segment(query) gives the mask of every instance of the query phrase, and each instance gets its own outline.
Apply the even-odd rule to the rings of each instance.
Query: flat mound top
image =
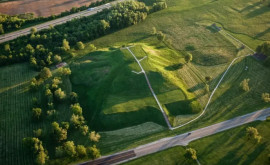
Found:
[[[0,3],[0,13],[11,15],[21,14],[26,13],[35,13],[36,16],[42,16],[46,17],[54,14],[55,15],[59,14],[64,11],[69,10],[73,7],[78,7],[91,4],[91,2],[95,2],[97,0],[86,0],[88,1],[82,0],[56,0],[58,1],[52,0],[22,0],[18,1],[12,1]]]

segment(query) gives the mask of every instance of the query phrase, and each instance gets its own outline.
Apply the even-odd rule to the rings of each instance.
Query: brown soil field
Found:
[[[69,10],[73,7],[78,7],[91,4],[91,2],[95,2],[97,0],[21,0],[19,1],[12,1],[0,3],[0,13],[4,14],[13,15],[25,13],[33,13],[37,16],[42,16],[46,17],[54,14],[56,15],[67,10]]]

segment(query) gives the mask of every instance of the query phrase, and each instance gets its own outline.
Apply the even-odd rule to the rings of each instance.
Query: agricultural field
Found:
[[[269,164],[268,156],[270,149],[270,144],[268,139],[270,138],[270,132],[266,131],[270,125],[270,121],[265,121],[263,122],[258,122],[250,124],[236,128],[192,142],[186,147],[181,146],[172,148],[161,152],[155,153],[123,164],[128,165],[134,165],[139,164],[144,165],[157,164],[163,164],[165,163],[169,165],[180,164],[192,164],[197,165],[196,161],[187,160],[184,156],[186,152],[185,149],[190,147],[196,149],[197,153],[197,158],[201,164],[265,164]],[[255,144],[252,142],[247,140],[245,133],[246,128],[250,126],[257,128],[262,137],[260,144]]]
[[[59,1],[47,0],[40,1],[24,0],[20,0],[16,1],[10,0],[12,1],[1,0],[0,3],[0,13],[5,14],[11,15],[15,15],[27,13],[34,13],[36,17],[37,16],[48,17],[48,16],[60,14],[62,12],[69,10],[74,7],[80,7],[85,5],[87,6],[91,4],[91,2],[95,2],[95,0],[86,1],[82,0],[75,0],[77,1],[71,0],[63,0]]]

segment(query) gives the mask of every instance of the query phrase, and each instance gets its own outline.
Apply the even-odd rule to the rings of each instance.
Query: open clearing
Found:
[[[0,3],[0,13],[4,14],[13,15],[27,13],[33,13],[37,16],[42,16],[46,17],[52,15],[56,15],[67,10],[69,10],[73,7],[78,7],[86,5],[87,6],[91,4],[91,2],[95,2],[97,0],[87,0],[89,1],[81,0],[56,0],[58,1],[52,0],[25,0],[20,0],[16,1],[12,1]]]

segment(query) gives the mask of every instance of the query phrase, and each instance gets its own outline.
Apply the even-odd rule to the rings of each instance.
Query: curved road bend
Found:
[[[168,119],[166,114],[161,105],[155,93],[154,92],[154,91],[151,86],[150,82],[147,75],[145,71],[141,65],[140,62],[142,60],[138,60],[136,56],[134,54],[129,48],[130,47],[126,47],[127,49],[132,55],[133,56],[140,67],[141,69],[141,71],[144,75],[147,82],[148,86],[151,91],[151,92],[157,103],[160,109],[167,124],[170,130],[172,130],[172,127]]]
[[[164,138],[151,143],[146,144],[127,151],[122,152],[107,156],[101,158],[96,160],[82,163],[79,165],[99,165],[118,164],[150,154],[157,152],[176,146],[184,146],[188,145],[188,143],[198,139],[218,133],[238,126],[256,121],[265,120],[270,114],[270,108],[266,108],[268,109],[261,110],[241,116],[235,118],[199,129],[192,131],[190,135],[187,133],[182,134],[172,137]]]
[[[106,4],[95,7],[92,8],[94,9],[90,11],[86,10],[76,13],[66,16],[50,21],[40,24],[30,27],[20,30],[2,35],[0,37],[0,43],[3,43],[14,39],[21,36],[30,34],[31,32],[30,33],[31,28],[36,27],[38,32],[39,31],[45,29],[49,29],[51,24],[52,25],[55,26],[55,25],[59,25],[67,22],[73,19],[88,16],[93,15],[101,11],[106,8],[108,9],[109,8],[113,5],[120,2],[124,1],[126,0],[116,0],[116,1]]]

